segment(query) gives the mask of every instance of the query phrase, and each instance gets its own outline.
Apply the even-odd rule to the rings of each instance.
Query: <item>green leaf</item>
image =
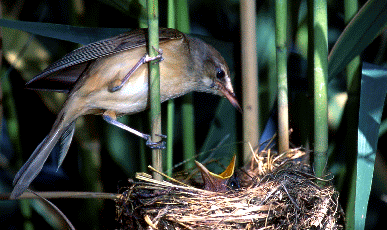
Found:
[[[371,187],[376,153],[379,134],[379,130],[384,103],[387,91],[387,70],[378,66],[366,63],[363,64],[361,87],[360,104],[359,115],[358,138],[357,173],[356,171],[356,188],[354,222],[354,226],[348,226],[352,229],[364,229],[365,225],[365,220]]]
[[[21,30],[35,35],[39,35],[52,38],[68,41],[85,45],[94,42],[123,33],[129,31],[129,29],[123,28],[109,28],[87,27],[81,27],[66,25],[48,23],[19,21],[15,20],[0,19],[0,26],[15,29]]]
[[[118,166],[129,176],[133,175],[139,168],[139,157],[138,143],[143,140],[131,134],[124,130],[109,124],[105,124],[105,136],[106,134],[105,144],[109,153],[111,157]],[[124,116],[120,118],[119,117],[119,121],[125,124],[130,125],[130,127],[135,127],[134,123],[128,121],[135,121],[136,115],[131,116]]]
[[[232,156],[236,154],[237,148],[236,143],[235,145],[237,139],[236,134],[236,110],[226,99],[222,99],[219,104],[217,110],[216,115],[212,123],[208,133],[205,141],[201,149],[201,152],[206,152],[211,151],[211,154],[206,154],[206,159],[218,159],[224,165],[228,165]],[[215,170],[211,169],[211,171],[220,171],[217,169]],[[204,164],[207,160],[203,161],[200,161]]]
[[[360,54],[381,32],[387,24],[387,0],[369,0],[360,10],[345,29],[330,52],[328,59],[328,81],[329,81],[344,69],[347,64],[356,56]]]

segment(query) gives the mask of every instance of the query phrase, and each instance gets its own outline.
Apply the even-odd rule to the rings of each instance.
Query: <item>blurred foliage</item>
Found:
[[[65,95],[51,92],[36,92],[24,90],[24,84],[48,65],[72,50],[79,45],[64,40],[76,41],[82,44],[118,33],[124,28],[139,28],[144,18],[144,0],[106,0],[94,1],[88,0],[54,1],[41,0],[29,1],[3,0],[1,4],[4,19],[67,25],[76,27],[62,27],[72,33],[72,40],[60,34],[59,27],[44,27],[43,32],[59,39],[53,39],[3,27],[3,59],[2,74],[7,71],[13,103],[6,103],[4,79],[2,81],[3,99],[2,103],[4,114],[15,111],[16,122],[3,115],[0,160],[1,165],[0,188],[3,193],[11,191],[13,175],[19,168],[16,152],[20,151],[23,163],[48,133],[65,99]],[[143,141],[132,135],[107,124],[100,117],[86,116],[77,122],[75,138],[66,160],[57,172],[55,153],[48,161],[32,185],[36,190],[95,191],[118,192],[118,186],[125,186],[127,178],[133,178],[134,173],[141,170],[140,158],[145,158],[150,165],[150,151],[144,148]],[[201,150],[199,160],[204,161],[209,157],[219,160],[207,166],[214,172],[222,172],[232,157],[241,147],[240,116],[226,100],[212,95],[194,93],[195,139],[197,149]],[[313,147],[313,143],[309,143],[310,122],[308,118],[311,102],[306,74],[307,34],[307,1],[298,0],[289,5],[288,38],[289,61],[288,66],[289,109],[290,125],[293,131],[289,140],[296,146]],[[213,0],[188,1],[191,33],[203,39],[219,50],[229,64],[235,84],[236,94],[240,96],[239,19],[238,1],[232,0],[217,1]],[[335,183],[341,191],[342,205],[346,205],[347,162],[355,158],[355,153],[349,153],[343,148],[342,119],[348,96],[344,75],[338,70],[336,76],[330,75],[329,90],[329,147],[331,154],[328,169],[336,178]],[[274,23],[274,1],[257,1],[257,46],[260,74],[261,121],[267,120],[276,97]],[[110,229],[114,227],[114,201],[105,201],[102,206],[98,201],[60,200],[53,201],[74,224],[76,228],[85,229],[93,228]],[[387,179],[382,176],[385,172],[386,145],[381,144],[387,139],[386,133],[381,131],[377,151],[381,166],[375,169],[366,224],[367,229],[385,226],[386,220],[380,217],[386,208]],[[340,49],[348,53],[361,53],[361,60],[383,66],[387,64],[386,48],[387,34],[383,27],[381,35],[364,33],[359,41],[370,41],[359,49],[358,45]],[[345,28],[342,1],[328,1],[328,44],[331,48]],[[15,202],[0,201],[0,225],[20,229],[23,224]],[[182,161],[181,99],[176,99],[175,135],[174,144],[174,165]],[[146,111],[139,114],[123,117],[121,121],[138,130],[150,133]],[[45,219],[41,206],[33,204],[34,211],[30,220],[39,229],[52,226]],[[167,27],[167,1],[160,1],[160,27]],[[11,141],[9,128],[17,122],[19,127],[17,143]],[[339,58],[332,63],[343,69],[346,64]],[[98,224],[89,217],[91,212],[100,220]],[[94,27],[88,33],[80,27]],[[165,118],[166,108],[163,104],[162,113]],[[371,19],[365,14],[363,22]],[[386,113],[381,118],[385,125]],[[355,29],[365,26],[354,25]],[[360,1],[359,7],[366,2]],[[183,168],[176,167],[175,172]],[[215,152],[209,151],[217,147]]]

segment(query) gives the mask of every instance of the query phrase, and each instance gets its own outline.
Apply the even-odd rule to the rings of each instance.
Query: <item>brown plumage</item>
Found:
[[[102,114],[105,120],[110,123],[133,133],[148,140],[149,136],[138,132],[116,121],[117,116],[136,113],[145,110],[148,106],[149,101],[148,84],[148,65],[140,65],[129,77],[127,81],[123,80],[129,72],[147,52],[147,29],[139,29],[87,45],[73,51],[48,67],[27,84],[27,88],[65,92],[69,92],[68,98],[64,104],[49,134],[34,151],[27,162],[23,166],[16,175],[14,181],[15,187],[11,195],[13,199],[19,197],[28,187],[41,170],[50,153],[60,138],[63,146],[59,162],[59,167],[67,153],[73,135],[75,122],[78,117],[88,114]],[[160,47],[163,59],[160,63],[160,94],[162,102],[178,97],[193,91],[212,93],[226,97],[236,108],[240,109],[232,88],[228,67],[224,59],[216,50],[199,39],[193,38],[173,29],[160,29]],[[120,83],[122,87],[117,89]]]

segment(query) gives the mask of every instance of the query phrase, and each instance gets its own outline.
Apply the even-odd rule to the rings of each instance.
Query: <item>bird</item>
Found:
[[[235,168],[235,163],[236,157],[235,154],[226,169],[220,174],[216,174],[209,171],[204,165],[197,161],[195,161],[195,163],[198,169],[199,169],[202,176],[203,182],[203,189],[206,190],[213,192],[225,192],[233,190],[240,188],[239,181],[235,173],[234,174]]]
[[[144,64],[154,60],[159,61],[160,69],[160,94],[161,102],[176,98],[191,92],[204,92],[226,97],[235,108],[242,111],[234,92],[227,63],[218,51],[203,41],[174,29],[166,28],[159,28],[159,56],[150,58],[147,54],[147,29],[137,29],[109,38],[89,44],[74,50],[49,66],[25,85],[27,89],[66,92],[68,96],[54,123],[50,132],[34,151],[26,162],[16,174],[13,182],[14,188],[9,199],[16,199],[26,190],[39,173],[55,145],[59,142],[61,146],[58,168],[60,167],[68,151],[74,132],[76,119],[81,116],[89,114],[102,115],[103,119],[111,124],[128,131],[145,139],[150,147],[159,147],[159,143],[152,143],[148,135],[139,132],[117,121],[117,117],[138,113],[149,107],[148,77],[148,66]]]

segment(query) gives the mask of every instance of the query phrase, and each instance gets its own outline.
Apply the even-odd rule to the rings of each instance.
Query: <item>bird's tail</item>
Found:
[[[66,114],[65,109],[62,109],[57,118],[50,132],[46,137],[37,147],[32,154],[28,160],[22,167],[18,172],[15,177],[13,183],[15,186],[11,194],[10,199],[15,199],[21,195],[29,186],[30,184],[41,171],[45,162],[56,144],[60,139],[63,135],[68,143],[64,143],[65,149],[65,155],[67,152],[69,145],[71,141],[76,117],[69,118]],[[60,162],[63,161],[63,154],[62,154]]]

